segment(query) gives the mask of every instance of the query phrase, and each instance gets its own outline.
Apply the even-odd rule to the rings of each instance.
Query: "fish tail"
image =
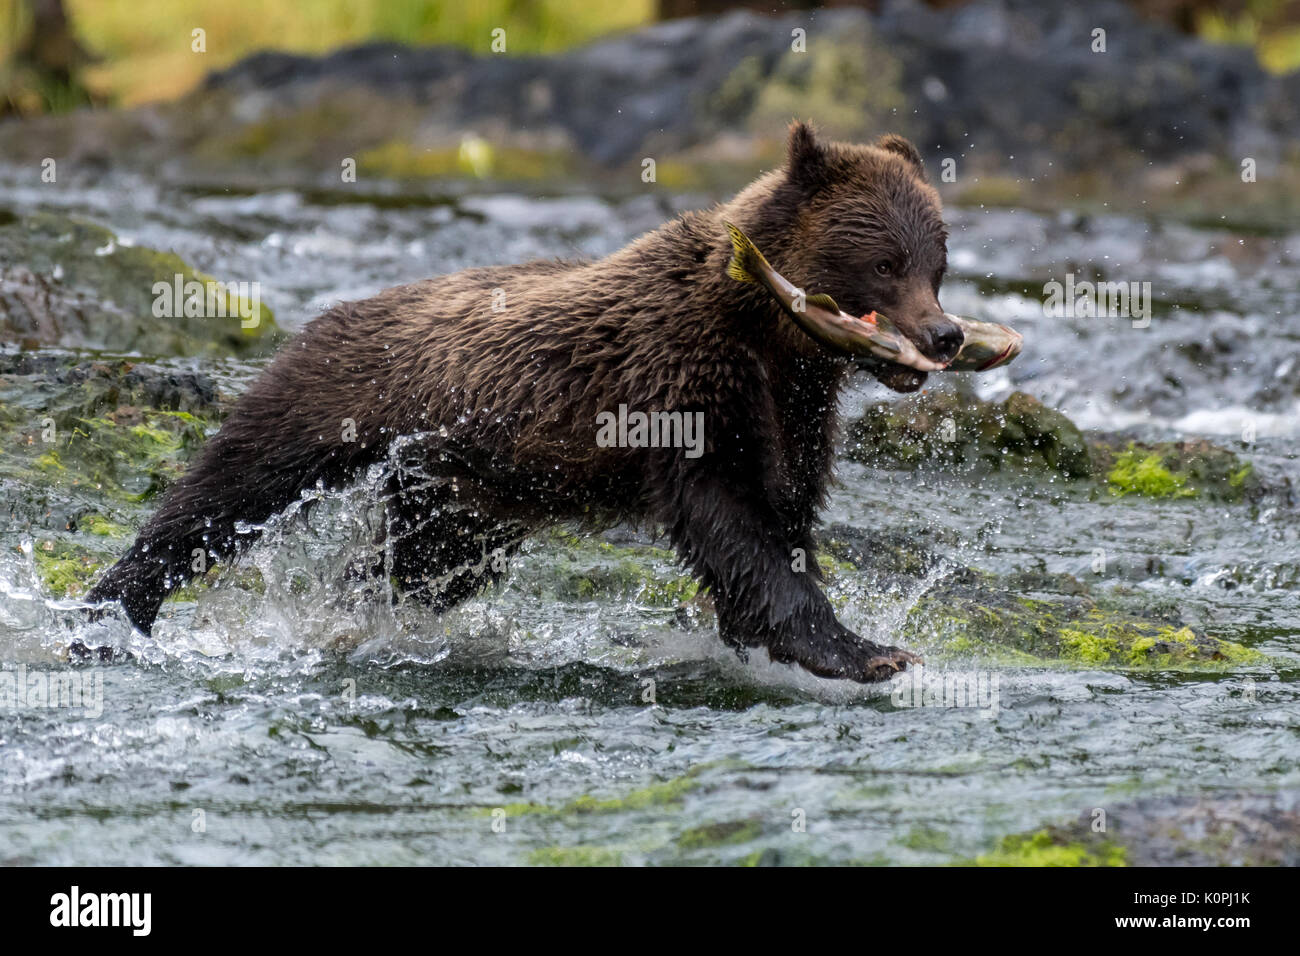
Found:
[[[726,220],[722,221],[729,233],[733,247],[733,255],[727,267],[727,275],[738,281],[750,283],[758,283],[762,281],[761,277],[766,261],[754,244],[740,229]]]

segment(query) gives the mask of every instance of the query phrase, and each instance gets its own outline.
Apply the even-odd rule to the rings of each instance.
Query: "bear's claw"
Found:
[[[865,666],[866,680],[871,681],[881,681],[890,679],[894,674],[903,671],[909,664],[922,663],[922,657],[902,649],[893,646],[881,649],[888,653],[875,655],[868,659]]]
[[[773,659],[796,664],[818,676],[835,679],[848,679],[863,683],[887,681],[910,664],[923,662],[920,657],[899,647],[878,645],[843,629],[834,639],[801,642],[783,654],[779,649]]]

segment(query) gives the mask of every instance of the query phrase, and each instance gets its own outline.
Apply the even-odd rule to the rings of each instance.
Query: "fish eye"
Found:
[[[878,261],[875,265],[875,270],[877,274],[883,277],[891,276],[894,272],[894,264],[889,260],[885,259]]]

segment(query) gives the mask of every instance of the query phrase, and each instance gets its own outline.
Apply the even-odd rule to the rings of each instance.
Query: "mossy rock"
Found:
[[[642,541],[619,543],[557,530],[549,534],[545,573],[532,583],[536,593],[568,601],[627,600],[649,607],[673,608],[694,601],[700,592],[698,582],[678,565],[674,552]]]
[[[246,356],[266,353],[281,337],[269,306],[241,296],[233,283],[226,285],[194,269],[176,254],[123,243],[111,230],[83,220],[49,213],[33,213],[0,225],[0,275],[6,280],[0,295],[0,339],[32,348],[51,345],[163,356],[219,355]],[[163,286],[173,289],[179,275],[181,284],[180,314],[155,315]],[[202,289],[202,296],[187,310],[186,301],[195,289]],[[176,311],[169,295],[168,306],[157,311]],[[185,315],[185,311],[202,311],[203,315]]]
[[[1205,497],[1216,501],[1231,502],[1256,499],[1265,491],[1263,483],[1251,463],[1244,461],[1234,452],[1203,440],[1175,442],[1143,443],[1113,437],[1096,440],[1092,443],[1095,466],[1099,476],[1103,476],[1111,491],[1118,496],[1133,495],[1155,498],[1186,498]]]
[[[1127,435],[1098,433],[1087,436],[1064,415],[1023,392],[1016,392],[1000,403],[987,402],[960,389],[932,391],[873,406],[847,427],[846,457],[875,466],[912,468],[928,463],[981,465],[992,470],[1014,470],[1027,474],[1049,472],[1073,479],[1086,479],[1118,496],[1181,499],[1203,498],[1221,502],[1254,501],[1274,490],[1289,496],[1289,481],[1283,476],[1278,487],[1270,489],[1251,464],[1231,450],[1204,440],[1140,442]]]
[[[38,577],[47,591],[57,599],[79,597],[88,591],[92,580],[111,560],[108,555],[92,551],[68,542],[45,539],[36,541],[31,552]]]
[[[57,424],[52,441],[34,446],[40,453],[21,459],[9,454],[0,458],[0,475],[67,489],[82,488],[114,501],[138,503],[153,498],[182,474],[190,458],[208,436],[203,422],[188,413],[126,407],[95,418],[63,416],[54,420]]]
[[[1082,839],[1060,828],[1048,828],[1026,835],[1010,835],[1002,839],[995,850],[966,863],[984,867],[1121,867],[1127,865],[1127,849],[1104,839]]]
[[[1056,472],[1068,477],[1085,477],[1094,472],[1087,442],[1080,430],[1065,415],[1047,407],[1027,393],[1016,392],[997,405],[960,391],[934,391],[872,406],[847,428],[846,456],[868,464],[911,467],[928,461],[984,464],[995,469],[1013,466]]]
[[[176,479],[208,436],[218,427],[226,399],[208,374],[182,364],[170,366],[120,359],[82,360],[68,353],[39,351],[0,355],[0,483],[10,504],[10,519],[31,530],[64,531],[77,529],[101,536],[118,536],[131,525],[143,504]]]
[[[767,55],[753,55],[740,60],[717,89],[698,101],[703,114],[728,119],[743,117],[745,127],[761,135],[770,135],[770,130],[783,130],[792,116],[815,116],[826,137],[858,142],[867,141],[885,128],[910,135],[906,113],[909,100],[904,88],[903,65],[895,50],[878,38],[868,23],[851,23],[816,40],[816,56],[789,49],[773,63]]]
[[[927,576],[942,568],[941,582],[925,591],[909,609],[899,642],[932,658],[980,656],[1009,665],[1091,667],[1160,671],[1223,671],[1266,665],[1267,657],[1242,645],[1214,637],[1182,620],[1176,607],[1130,607],[1124,594],[1113,592],[1095,596],[1087,584],[1071,574],[1030,571],[997,576],[963,567],[903,532],[871,531],[835,524],[821,533],[821,546],[868,577],[873,592],[889,589],[904,593],[920,587]]]
[[[1025,665],[1064,664],[1071,666],[1163,671],[1224,671],[1265,664],[1265,656],[1240,644],[1216,638],[1170,615],[1170,619],[1143,615],[1123,607],[1113,598],[1058,594],[1030,597],[1018,589],[1001,590],[992,578],[985,585],[942,585],[925,594],[910,611],[904,631],[911,646],[939,641],[939,653],[973,654]]]

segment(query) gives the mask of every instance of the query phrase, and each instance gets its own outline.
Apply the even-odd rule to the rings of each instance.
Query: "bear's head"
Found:
[[[919,150],[902,136],[888,135],[869,145],[820,142],[807,124],[795,122],[790,129],[787,165],[767,179],[762,211],[755,218],[756,240],[777,271],[809,293],[829,293],[846,313],[859,317],[876,310],[886,315],[927,357],[942,362],[952,359],[964,343],[961,329],[946,317],[937,296],[947,266],[946,233],[939,194],[927,180]],[[920,387],[926,375],[889,362],[860,362],[889,386],[904,392]]]

